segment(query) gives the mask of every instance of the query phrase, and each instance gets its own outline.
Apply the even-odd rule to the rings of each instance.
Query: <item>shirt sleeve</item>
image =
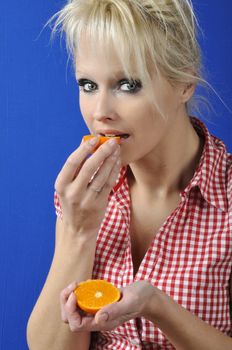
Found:
[[[231,160],[228,172],[228,187],[227,187],[228,201],[229,210],[231,213],[232,209],[232,156],[231,154],[231,159],[229,160]]]
[[[232,161],[231,163],[228,174],[228,192],[227,190],[228,196],[228,201],[229,211],[230,219],[231,235],[232,237]],[[230,281],[230,308],[231,318],[232,316],[232,272],[231,270]],[[230,337],[232,337],[232,327],[231,325]]]
[[[62,218],[62,210],[58,195],[56,191],[55,190],[54,197],[54,203],[56,214],[59,218]]]

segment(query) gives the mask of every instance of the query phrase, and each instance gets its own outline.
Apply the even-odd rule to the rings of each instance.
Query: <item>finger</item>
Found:
[[[101,309],[101,310],[97,312],[95,316],[95,320],[96,324],[100,325],[104,325],[105,323],[106,322],[110,322],[108,321],[114,320],[116,321],[119,316],[122,312],[122,306],[121,308],[119,304],[121,302],[118,302],[111,304],[108,306]]]
[[[116,163],[119,159],[120,152],[120,148],[118,147],[113,154],[106,159],[102,165],[89,186],[88,185],[89,190],[94,190],[96,195],[97,193],[96,189],[103,190],[103,189],[108,191],[109,189],[108,188],[111,183],[110,180],[111,175],[112,177],[112,171],[115,167]],[[108,186],[105,185],[108,184]]]
[[[116,302],[109,305],[103,308],[96,314],[95,319],[96,323],[100,326],[104,326],[107,324],[112,327],[116,327],[125,322],[133,318],[137,318],[137,311],[129,304],[131,303],[122,299],[118,302]]]
[[[67,308],[66,313],[67,311],[68,322],[70,330],[74,332],[81,331],[96,331],[100,329],[96,326],[96,324],[94,319],[94,315],[90,314],[83,314],[79,309],[76,304],[76,299],[73,293],[70,296],[66,305]]]
[[[66,303],[70,295],[75,289],[78,285],[79,284],[75,281],[73,281],[73,282],[69,284],[66,288],[61,291],[60,295],[60,299],[62,303]]]
[[[84,161],[94,148],[100,140],[96,137],[97,138],[92,138],[88,141],[81,144],[68,158],[58,176],[55,183],[55,188],[57,192],[57,193],[61,193],[64,186],[68,184],[73,181],[75,175],[77,174],[81,167]]]
[[[76,298],[73,292],[72,292],[69,297],[64,307],[65,314],[66,316],[71,330],[75,330],[77,327],[78,329],[81,324],[81,316],[78,311],[76,302]]]
[[[98,194],[101,195],[106,196],[106,193],[109,193],[115,185],[119,175],[121,167],[121,161],[119,160],[118,159],[115,163],[113,168],[110,173],[106,182],[102,188],[101,192]]]
[[[93,176],[95,179],[95,176],[108,158],[115,152],[117,148],[121,148],[120,147],[114,139],[111,139],[98,148],[98,150],[89,158],[85,161],[79,173],[77,178],[75,179],[73,183],[77,183],[76,184],[80,189],[81,190],[85,191],[86,189],[89,185],[89,183],[93,181]]]
[[[70,285],[63,290],[61,291],[60,296],[60,300],[61,314],[61,318],[66,324],[68,321],[67,316],[65,310],[65,305],[69,297],[72,292],[76,287],[77,286],[77,282],[72,282]]]
[[[64,323],[68,323],[68,318],[66,314],[64,309],[62,307],[61,309],[61,319]]]
[[[114,166],[111,171],[108,177],[107,182],[105,186],[106,190],[108,186],[109,191],[110,190],[113,188],[118,178],[120,172],[121,166],[121,162],[119,158],[115,163]]]

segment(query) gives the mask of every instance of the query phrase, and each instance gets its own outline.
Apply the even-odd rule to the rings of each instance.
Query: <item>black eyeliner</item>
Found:
[[[80,79],[78,79],[77,82],[79,86],[83,86],[88,83],[92,84],[96,84],[95,83],[88,79],[82,78]]]
[[[126,91],[125,92],[125,93],[134,94],[138,92],[142,87],[142,84],[140,80],[136,79],[129,79],[123,78],[125,79],[122,79],[118,82],[119,86],[120,87],[125,84],[132,85],[134,84],[134,88],[130,90]]]
[[[141,81],[137,79],[129,79],[123,78],[125,79],[121,79],[119,82],[120,85],[125,83],[132,84],[134,83],[137,86],[141,87],[142,85]]]

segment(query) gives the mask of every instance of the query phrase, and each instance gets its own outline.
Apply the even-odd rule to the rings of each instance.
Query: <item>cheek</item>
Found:
[[[88,104],[85,98],[80,94],[79,97],[79,104],[81,112],[83,116],[86,114],[87,114],[88,106]]]
[[[118,113],[131,125],[133,129],[139,127],[143,127],[147,125],[151,119],[152,115],[154,112],[151,107],[151,103],[150,103],[143,98],[144,99],[137,99],[137,98],[132,101],[124,101],[124,103],[120,103],[120,107],[118,109]]]
[[[79,107],[83,118],[87,126],[89,127],[91,122],[92,108],[90,101],[88,103],[85,98],[81,97],[79,99]]]
[[[147,103],[146,105],[142,105],[138,106],[134,109],[134,116],[132,124],[136,129],[139,128],[142,132],[143,137],[146,133],[151,133],[157,126],[158,122],[160,118],[158,112],[151,106],[152,105]]]

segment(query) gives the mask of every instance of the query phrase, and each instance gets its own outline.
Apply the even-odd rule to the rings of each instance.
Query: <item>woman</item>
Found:
[[[200,51],[196,38],[197,29],[195,16],[190,1],[126,0],[70,0],[58,15],[55,28],[61,25],[67,36],[67,43],[73,55],[75,70],[80,92],[80,109],[91,134],[97,136],[90,141],[81,144],[68,158],[57,178],[55,200],[57,212],[56,243],[53,261],[46,282],[28,323],[28,341],[30,349],[68,350],[77,349],[160,349],[211,350],[232,349],[230,312],[231,236],[232,184],[231,158],[222,142],[209,134],[208,130],[198,119],[189,116],[189,106],[194,102],[193,97],[196,85],[202,83]],[[122,289],[122,297],[119,302],[104,308],[93,317],[85,316],[79,312],[73,291],[79,282],[92,278],[106,279]],[[112,139],[101,146],[89,157],[96,145],[100,135],[120,135],[120,146]]]

